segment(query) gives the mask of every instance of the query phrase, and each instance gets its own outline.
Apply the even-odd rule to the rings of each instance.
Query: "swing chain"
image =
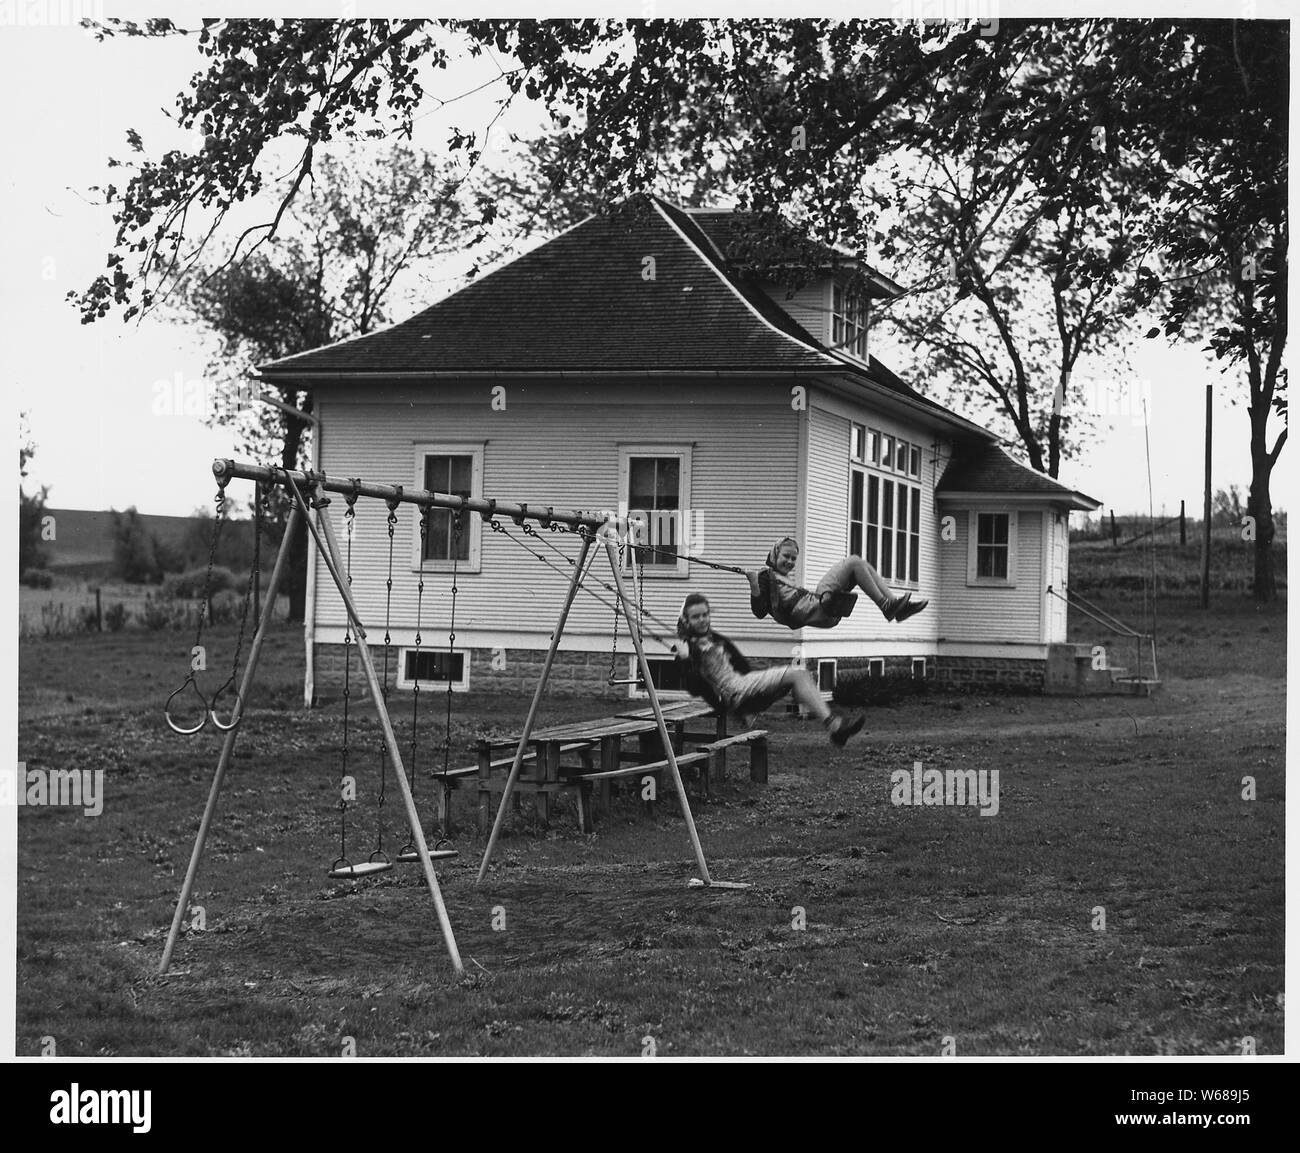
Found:
[[[416,764],[419,732],[418,713],[420,691],[420,651],[422,643],[422,606],[425,583],[424,565],[427,546],[430,506],[422,506],[419,519],[420,548],[419,555],[419,575],[417,587],[417,615],[414,642],[414,652],[412,694],[412,729],[410,763],[408,769],[408,777],[412,794],[414,797],[416,781]],[[401,853],[405,854],[407,847],[414,849],[412,845],[403,848]]]
[[[240,619],[240,624],[230,678],[213,693],[210,703],[210,712],[213,723],[221,731],[229,731],[237,726],[242,717],[243,702],[237,691],[230,722],[225,724],[216,716],[216,705],[218,700],[227,690],[236,686],[238,678],[240,661],[254,585],[260,573],[257,548],[255,549],[253,562],[249,574]],[[253,504],[255,536],[261,536],[261,509],[256,489]]]
[[[459,551],[462,532],[462,515],[464,498],[462,496],[462,508],[453,511],[452,516],[453,539],[452,544],[452,568],[451,601],[448,641],[447,693],[446,700],[446,724],[444,748],[444,776],[450,772],[451,727],[453,699],[453,671],[455,652],[455,625],[458,590],[458,571]]]
[[[614,616],[613,639],[608,681],[611,685],[618,679],[617,664],[617,654],[620,608],[620,599],[616,595],[614,599]],[[621,572],[624,559],[625,544],[621,539],[618,546],[618,564]]]
[[[205,614],[210,603],[211,579],[223,521],[225,516],[225,491],[229,476],[218,477],[218,489],[214,497],[215,511],[213,528],[210,540],[208,563],[200,599],[198,616],[189,672],[179,687],[170,694],[164,705],[164,719],[171,729],[181,735],[192,735],[203,729],[212,713],[212,702],[205,698],[198,686],[194,661],[201,643]],[[192,686],[203,707],[199,724],[189,728],[180,727],[173,719],[170,712],[173,701],[183,693],[188,686]]]
[[[343,724],[340,789],[339,794],[340,826],[340,859],[334,863],[336,867],[342,862],[349,863],[346,852],[346,813],[347,809],[346,786],[348,771],[350,716],[350,672],[353,640],[351,618],[348,613],[344,639],[345,661],[343,689]],[[345,520],[347,544],[346,565],[346,577],[350,586],[353,533],[355,514],[354,497],[345,513]]]
[[[224,476],[218,480],[219,487],[214,499],[216,508],[212,535],[210,539],[209,555],[199,609],[198,621],[195,639],[195,648],[200,644],[205,614],[209,610],[212,573],[226,510],[226,500],[225,491],[229,478]]]
[[[401,502],[403,486],[397,485],[394,497],[385,500],[389,510],[387,519],[388,551],[388,568],[386,586],[385,628],[384,639],[384,670],[381,696],[386,710],[389,696],[389,660],[391,648],[391,604],[393,560],[395,540],[395,530],[398,519],[396,511]],[[377,857],[387,859],[383,849],[383,809],[386,799],[386,781],[387,749],[381,729],[379,746],[380,758],[380,784],[377,802],[377,846],[370,859],[373,863]]]

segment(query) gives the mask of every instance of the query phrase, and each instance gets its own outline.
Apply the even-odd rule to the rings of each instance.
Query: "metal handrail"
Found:
[[[1049,585],[1046,590],[1048,594],[1058,597],[1104,627],[1121,635],[1135,639],[1135,654],[1137,659],[1138,679],[1141,680],[1141,640],[1150,641],[1151,651],[1152,680],[1158,680],[1158,670],[1154,634],[1141,633],[1120,621],[1067,586],[1064,595]]]

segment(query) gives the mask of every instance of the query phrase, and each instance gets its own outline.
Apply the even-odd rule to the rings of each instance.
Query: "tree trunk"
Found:
[[[1252,478],[1248,503],[1249,514],[1254,517],[1254,572],[1253,589],[1256,603],[1261,605],[1278,599],[1272,546],[1275,534],[1275,527],[1272,515],[1270,488],[1272,464],[1262,444],[1252,444]]]
[[[288,579],[286,583],[289,600],[288,621],[298,623],[303,622],[305,618],[307,575],[307,528],[304,520],[299,520],[297,529],[290,543]],[[285,432],[281,464],[286,470],[297,470],[303,427],[301,422],[286,414],[284,418]],[[297,399],[295,394],[290,393],[284,397],[286,403],[293,405]]]

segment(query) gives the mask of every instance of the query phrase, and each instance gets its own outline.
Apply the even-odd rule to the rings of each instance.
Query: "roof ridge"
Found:
[[[840,363],[820,346],[806,342],[778,328],[769,321],[738,288],[733,280],[701,251],[664,209],[666,202],[652,195],[651,202],[669,226],[717,277],[758,321],[773,332],[804,350],[814,352],[829,361],[831,366],[840,367]]]

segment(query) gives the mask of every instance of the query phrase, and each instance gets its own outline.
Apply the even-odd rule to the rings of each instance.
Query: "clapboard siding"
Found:
[[[921,478],[905,477],[867,468],[867,475],[891,476],[921,487],[918,583],[886,582],[896,589],[912,589],[916,598],[935,598],[939,582],[934,496],[936,470],[931,466],[937,445],[946,454],[948,446],[937,443],[933,432],[862,406],[818,394],[810,404],[807,521],[804,533],[806,545],[801,581],[813,588],[828,568],[849,553],[849,496],[851,453],[851,425],[855,422],[922,446]],[[843,642],[934,640],[938,631],[938,615],[931,609],[897,626],[885,621],[871,601],[863,594],[853,615],[831,630],[806,629],[804,643],[843,649]]]
[[[803,535],[804,547],[801,554],[801,568],[795,574],[806,587],[814,588],[828,568],[847,554],[848,497],[850,446],[850,422],[847,417],[828,411],[814,403],[809,412],[809,430],[806,526]]]
[[[955,540],[941,543],[939,550],[939,606],[938,621],[941,639],[980,641],[994,644],[1004,642],[1039,643],[1044,589],[1042,584],[1043,540],[1042,512],[1020,508],[1017,513],[1016,562],[1016,583],[1014,587],[967,586],[969,536],[969,511],[945,504],[941,513],[954,516]]]
[[[696,551],[725,563],[758,567],[772,539],[789,531],[796,515],[798,420],[789,403],[789,385],[663,382],[649,379],[616,389],[559,382],[503,382],[506,410],[492,411],[490,385],[438,383],[428,389],[321,388],[317,407],[324,430],[318,467],[329,474],[413,486],[416,479],[414,442],[479,444],[483,449],[482,496],[561,509],[614,508],[619,500],[619,444],[690,445],[689,507],[702,521],[703,538]],[[544,647],[563,603],[567,580],[483,525],[481,532],[481,573],[459,573],[456,619],[458,642],[472,645],[474,634],[510,632],[516,647]],[[741,637],[773,634],[771,622],[757,622],[748,610],[748,584],[738,576],[693,564],[688,579],[647,579],[645,607],[667,622],[675,621],[685,593],[699,589],[710,597],[719,628]],[[363,500],[358,506],[352,565],[357,602],[373,638],[382,637],[388,556],[385,505]],[[411,561],[417,514],[414,506],[401,506],[395,531],[392,618],[395,643],[409,643],[415,625],[417,577]],[[613,611],[580,594],[566,626],[567,647],[600,647],[609,643]],[[426,572],[423,643],[446,643],[451,574]],[[316,566],[316,625],[343,627],[344,610],[323,566]],[[580,547],[576,536],[539,530],[545,541],[576,557]],[[507,520],[508,530],[567,571],[567,563]],[[344,500],[336,496],[329,509],[342,544]],[[607,561],[599,556],[592,573],[611,584]]]
[[[788,289],[770,282],[763,285],[764,292],[819,342],[826,343],[829,338],[829,288],[826,279],[818,279],[804,286],[787,299]]]

